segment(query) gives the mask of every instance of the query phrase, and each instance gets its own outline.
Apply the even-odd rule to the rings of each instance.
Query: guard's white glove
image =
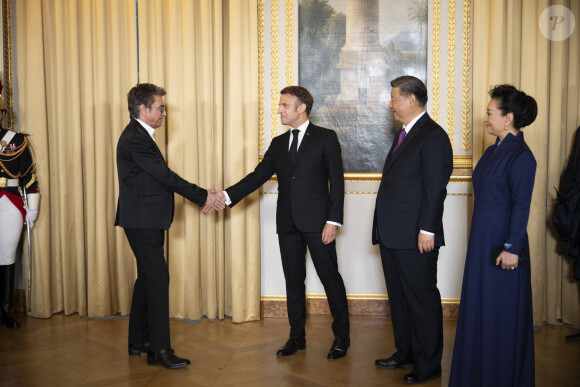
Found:
[[[26,222],[32,230],[34,222],[37,218],[38,214],[38,210],[28,210],[27,208],[26,213]]]
[[[39,200],[39,193],[31,193],[27,195],[27,200],[28,204],[26,210],[26,222],[32,230],[34,222],[37,218],[38,214]]]

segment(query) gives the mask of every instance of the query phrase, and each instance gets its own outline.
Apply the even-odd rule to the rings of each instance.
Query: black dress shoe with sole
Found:
[[[377,368],[391,370],[402,368],[411,368],[414,366],[413,361],[407,360],[397,360],[394,355],[390,357],[383,359],[378,359],[375,361],[375,365]]]
[[[414,371],[404,376],[403,381],[407,384],[421,384],[435,379],[441,377],[441,367],[438,367],[436,370],[430,373],[421,373]]]
[[[305,337],[298,338],[290,337],[284,345],[277,350],[277,356],[289,356],[294,354],[298,350],[304,350],[306,347],[306,341]]]
[[[128,347],[128,351],[130,356],[140,356],[141,353],[148,353],[150,347],[149,343],[144,343],[140,344],[129,344]]]
[[[342,338],[336,337],[328,353],[327,358],[329,360],[335,360],[346,356],[348,348],[350,347],[350,337]]]
[[[10,328],[15,329],[19,328],[20,326],[19,322],[15,319],[13,315],[10,311],[9,309],[4,310],[4,307],[1,311],[0,320],[1,324],[6,325],[6,327]]]
[[[147,358],[147,363],[150,365],[155,365],[160,364],[166,368],[173,369],[182,368],[192,363],[187,359],[183,359],[178,357],[174,355],[174,350],[170,349],[163,349],[156,351],[149,350]]]

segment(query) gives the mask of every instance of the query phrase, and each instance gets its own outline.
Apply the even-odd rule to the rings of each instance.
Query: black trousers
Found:
[[[431,252],[422,254],[417,250],[402,250],[388,249],[380,243],[380,251],[391,311],[397,360],[405,360],[414,361],[416,371],[422,373],[434,372],[441,363],[443,344],[442,311],[440,292],[437,287],[437,265],[439,249],[435,249]]]
[[[136,258],[138,275],[134,285],[129,324],[129,344],[149,343],[152,350],[157,351],[164,348],[171,348],[170,342],[169,321],[169,274],[164,255],[164,242],[165,234],[164,230],[133,229],[125,228],[124,230],[132,250]]]
[[[335,241],[327,245],[322,243],[322,233],[307,233],[299,231],[295,226],[291,232],[278,234],[282,262],[286,284],[288,316],[291,328],[290,337],[305,337],[306,309],[305,291],[306,267],[306,251],[308,247],[315,268],[325,290],[333,320],[332,328],[335,336],[343,338],[349,336],[349,314],[345,288],[343,280],[338,270],[336,247]]]

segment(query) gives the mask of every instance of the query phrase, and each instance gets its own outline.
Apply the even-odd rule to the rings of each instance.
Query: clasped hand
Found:
[[[505,270],[517,268],[519,263],[519,256],[515,254],[510,253],[506,251],[502,251],[496,260],[496,266],[499,266],[501,263],[501,268]]]
[[[212,187],[208,192],[207,200],[204,206],[202,211],[207,214],[208,214],[216,210],[221,210],[225,208],[225,204],[226,198],[223,192],[219,191]]]

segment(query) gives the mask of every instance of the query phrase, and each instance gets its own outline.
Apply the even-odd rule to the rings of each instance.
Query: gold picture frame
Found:
[[[430,54],[428,66],[433,72],[429,72],[428,85],[432,110],[428,113],[437,120],[443,120],[446,125],[455,129],[448,131],[454,150],[454,170],[450,182],[470,182],[473,165],[471,153],[472,149],[471,78],[472,72],[471,53],[473,0],[427,0],[429,6]],[[257,0],[258,51],[259,123],[257,137],[260,161],[272,138],[279,134],[279,118],[276,113],[280,87],[297,81],[296,70],[297,62],[298,8],[299,0]],[[381,172],[371,173],[344,173],[345,180],[357,182],[375,182],[381,180]],[[454,71],[440,72],[448,65],[448,61],[453,61]],[[448,85],[453,85],[454,93],[448,94]]]
[[[3,95],[6,111],[6,122],[7,128],[13,128],[15,123],[14,101],[13,78],[13,67],[12,44],[12,0],[2,0],[2,11],[3,33],[3,52],[4,78],[2,94]]]

